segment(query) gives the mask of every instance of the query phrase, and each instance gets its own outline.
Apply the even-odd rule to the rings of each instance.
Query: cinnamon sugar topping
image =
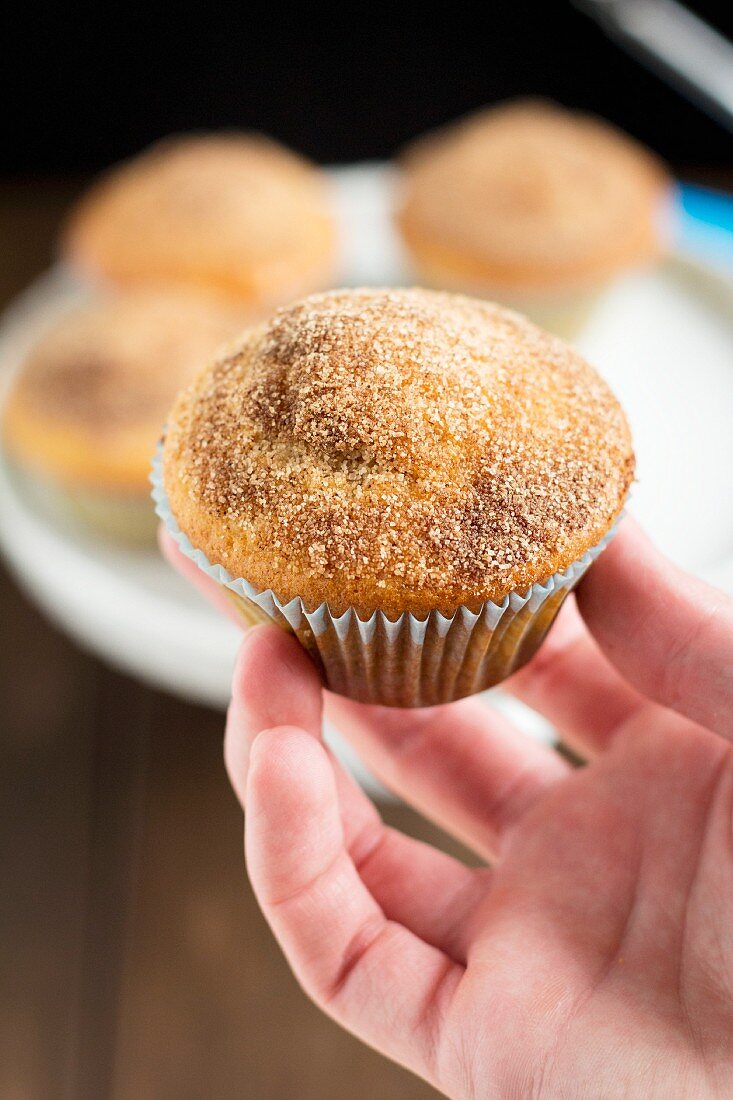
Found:
[[[496,598],[568,565],[604,534],[621,507],[633,475],[633,456],[626,419],[608,387],[577,353],[507,310],[468,298],[420,290],[347,290],[314,296],[277,312],[268,325],[251,331],[238,351],[214,364],[175,405],[166,446],[165,481],[173,511],[195,544],[234,573],[289,597],[297,594],[316,602],[408,611]]]

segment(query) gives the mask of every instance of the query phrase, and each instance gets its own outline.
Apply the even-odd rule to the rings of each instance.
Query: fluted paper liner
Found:
[[[358,701],[403,707],[426,706],[453,701],[496,685],[526,663],[538,649],[566,596],[613,537],[615,527],[565,571],[556,573],[543,583],[535,583],[524,593],[512,592],[500,602],[487,601],[475,612],[462,605],[449,617],[436,610],[421,618],[406,612],[393,619],[379,609],[363,620],[352,607],[339,615],[333,614],[326,602],[310,610],[298,596],[285,603],[270,589],[260,590],[243,578],[233,578],[223,566],[212,564],[203,552],[193,546],[171,513],[162,479],[162,448],[157,451],[151,476],[156,511],[182,552],[228,592],[247,627],[269,620],[294,633],[322,671],[329,689]]]

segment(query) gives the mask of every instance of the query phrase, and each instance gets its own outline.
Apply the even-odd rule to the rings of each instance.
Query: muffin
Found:
[[[252,329],[230,353],[217,359],[177,398],[154,479],[159,512],[184,551],[229,590],[247,622],[268,617],[293,630],[319,664],[331,689],[362,701],[413,707],[449,701],[496,684],[532,657],[566,595],[604,544],[624,504],[635,469],[628,424],[610,389],[577,352],[510,311],[484,301],[428,290],[334,290],[276,311],[270,322]]]
[[[602,120],[539,101],[517,101],[484,110],[415,143],[404,158],[403,196],[396,220],[418,275],[429,284],[489,297],[520,310],[563,336],[577,332],[600,292],[617,274],[657,258],[662,245],[662,221],[671,186],[662,165],[638,144]]]
[[[182,284],[224,295],[265,314],[275,305],[328,284],[334,266],[336,235],[323,176],[313,165],[266,137],[253,134],[223,133],[169,138],[112,170],[84,197],[70,219],[62,250],[73,267],[94,279],[122,286],[146,284]]]
[[[38,501],[55,514],[74,515],[106,533],[134,541],[155,538],[155,516],[149,500],[149,465],[172,398],[214,354],[218,346],[242,329],[242,315],[188,292],[141,290],[89,304],[65,316],[40,339],[16,376],[3,413],[4,445]]]

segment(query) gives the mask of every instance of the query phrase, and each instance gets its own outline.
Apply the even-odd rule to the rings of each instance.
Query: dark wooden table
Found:
[[[242,854],[242,817],[226,781],[221,758],[222,714],[171,698],[121,675],[75,645],[46,620],[0,565],[0,806],[2,851],[0,909],[0,1096],[5,1100],[54,1100],[58,1097],[129,1100],[324,1100],[432,1097],[432,1090],[361,1045],[319,1014],[300,992],[263,922],[245,876]],[[4,303],[49,264],[60,218],[75,188],[72,184],[26,181],[0,184],[0,295]],[[436,833],[403,807],[391,806],[385,812],[392,823],[430,840]]]

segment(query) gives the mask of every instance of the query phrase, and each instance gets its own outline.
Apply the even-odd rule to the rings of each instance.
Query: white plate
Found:
[[[632,507],[665,551],[679,563],[733,591],[733,429],[733,281],[677,257],[654,272],[633,275],[618,283],[607,295],[580,340],[581,348],[613,385],[630,416],[638,454],[639,476]],[[236,628],[219,617],[153,553],[119,549],[50,523],[25,499],[6,467],[0,463],[0,543],[16,574],[47,612],[82,643],[143,679],[191,699],[224,706],[228,698],[230,671],[238,637]],[[343,228],[345,281],[351,285],[398,283],[408,281],[389,219],[391,176],[382,165],[365,165],[333,171],[334,196]],[[36,284],[9,310],[0,332],[0,368],[6,378],[45,325],[85,293],[65,272],[55,269]],[[526,711],[522,723],[539,732],[546,727]]]

